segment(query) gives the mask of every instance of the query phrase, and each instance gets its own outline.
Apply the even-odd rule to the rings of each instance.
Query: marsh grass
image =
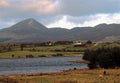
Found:
[[[45,74],[41,74],[25,75],[20,75],[12,76],[12,80],[13,79],[15,79],[20,83],[120,83],[120,69],[107,69],[109,70],[99,69],[92,70],[86,69],[80,69],[76,70],[72,70],[64,72],[55,73]],[[105,71],[108,73],[105,75],[103,75],[103,71]],[[3,77],[0,77],[1,78],[6,78],[2,76]],[[11,76],[7,76],[10,78]],[[101,74],[102,76],[102,77],[100,76]]]

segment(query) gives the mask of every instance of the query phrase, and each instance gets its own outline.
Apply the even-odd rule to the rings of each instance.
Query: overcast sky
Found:
[[[107,24],[114,23],[120,23],[120,0],[0,0],[0,29],[8,27],[20,21],[24,20],[28,18],[33,18],[35,19],[49,28],[52,27],[61,27],[71,29],[69,28],[77,27],[90,26],[94,26],[101,23],[109,23]]]

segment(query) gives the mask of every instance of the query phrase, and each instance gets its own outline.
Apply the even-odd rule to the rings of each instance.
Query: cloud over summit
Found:
[[[27,18],[34,18],[38,20],[45,25],[49,27],[60,27],[71,28],[79,26],[95,26],[96,24],[103,23],[120,23],[120,4],[120,0],[82,0],[0,0],[0,20],[2,24],[0,24],[0,28],[3,28],[11,25]]]

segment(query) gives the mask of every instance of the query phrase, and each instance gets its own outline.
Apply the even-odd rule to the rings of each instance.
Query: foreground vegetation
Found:
[[[96,47],[98,48],[94,47],[90,48],[86,50],[84,55],[83,59],[87,60],[91,63],[88,64],[89,68],[93,69],[96,68],[115,68],[120,67],[120,44],[104,44],[102,45]]]
[[[120,83],[120,69],[106,69],[108,70],[102,69],[97,69],[93,70],[85,69],[79,69],[75,70],[71,70],[58,73],[49,73],[41,74],[43,73],[39,74],[23,75],[18,75],[4,76],[0,76],[0,83]],[[106,71],[106,74],[104,74],[104,71]]]

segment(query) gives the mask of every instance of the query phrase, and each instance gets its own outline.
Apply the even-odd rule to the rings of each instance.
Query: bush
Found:
[[[32,55],[26,55],[26,58],[34,58],[34,56]]]
[[[21,83],[19,82],[18,81],[18,80],[6,77],[7,78],[0,79],[0,83]]]
[[[77,83],[79,82],[72,80],[74,81],[70,81],[66,80],[68,81],[60,81],[60,83]]]
[[[51,55],[54,57],[59,57],[64,55],[62,54],[58,54],[60,53],[56,54]]]
[[[120,67],[119,60],[120,62],[120,47],[118,46],[114,46],[116,47],[103,47],[95,49],[90,49],[86,50],[84,54],[83,59],[90,61],[90,63],[88,65],[89,68],[92,69],[100,67],[101,68],[111,68]]]
[[[40,55],[37,57],[46,57],[46,55]]]
[[[13,54],[10,56],[13,58],[16,56]]]

